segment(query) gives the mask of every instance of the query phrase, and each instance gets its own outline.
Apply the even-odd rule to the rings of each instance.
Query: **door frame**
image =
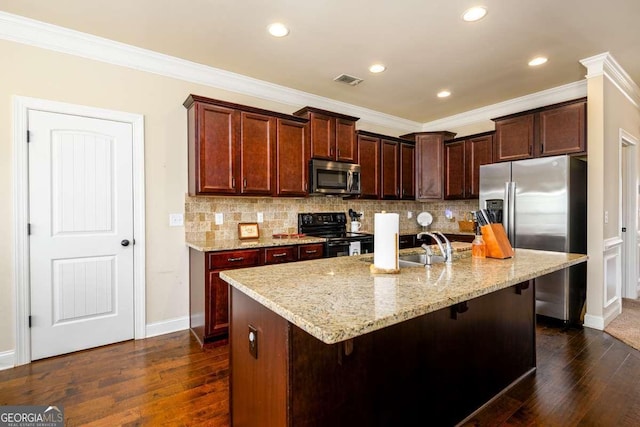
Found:
[[[146,335],[145,223],[144,151],[144,116],[136,114],[22,96],[13,96],[13,176],[14,254],[15,336],[15,366],[31,363],[31,337],[29,325],[30,303],[29,240],[27,231],[29,215],[29,193],[28,178],[29,170],[27,136],[29,110],[35,110],[73,115],[128,123],[132,125],[133,155],[133,217],[134,230],[133,235],[134,243],[134,339],[144,339]]]
[[[639,239],[638,220],[638,185],[637,148],[640,141],[628,132],[621,128],[619,132],[619,169],[620,173],[619,180],[619,208],[620,215],[619,222],[620,226],[626,226],[626,233],[619,232],[623,240],[623,256],[622,263],[624,267],[621,293],[620,297],[635,299],[638,298],[639,273],[640,267],[638,263],[638,243]]]

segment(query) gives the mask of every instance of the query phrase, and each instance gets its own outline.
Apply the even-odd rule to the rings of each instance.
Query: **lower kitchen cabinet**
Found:
[[[220,272],[225,270],[322,258],[324,254],[324,246],[321,242],[297,245],[289,245],[250,249],[206,252],[190,248],[189,252],[190,264],[190,329],[201,345],[227,338],[229,330],[229,318],[228,303],[229,288],[228,283],[219,278]]]

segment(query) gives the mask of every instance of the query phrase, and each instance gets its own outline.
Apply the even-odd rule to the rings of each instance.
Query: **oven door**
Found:
[[[350,246],[350,242],[347,240],[331,240],[326,242],[325,247],[325,257],[349,256]]]

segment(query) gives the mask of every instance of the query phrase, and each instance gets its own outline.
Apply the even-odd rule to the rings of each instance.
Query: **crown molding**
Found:
[[[486,122],[494,118],[524,111],[587,96],[587,90],[586,79],[576,82],[553,88],[476,109],[423,124],[423,131],[433,131],[447,129],[454,129],[460,127],[482,122]]]
[[[296,109],[309,105],[319,108],[359,117],[360,121],[408,132],[420,131],[422,124],[417,122],[289,88],[220,69],[204,65],[77,31],[12,14],[0,11],[0,39],[6,40],[94,60],[159,75],[251,96],[292,106]]]
[[[587,79],[593,77],[603,75],[609,79],[624,95],[636,108],[640,108],[640,89],[637,85],[618,63],[608,51],[603,53],[580,60],[581,64],[587,68]]]

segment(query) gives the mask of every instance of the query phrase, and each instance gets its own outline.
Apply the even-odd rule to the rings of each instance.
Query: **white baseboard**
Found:
[[[169,333],[185,330],[189,328],[189,316],[183,316],[185,317],[176,318],[151,324],[147,324],[146,329],[146,338],[152,337]]]
[[[605,325],[603,317],[600,316],[588,315],[589,314],[585,315],[584,320],[583,326],[599,330],[604,330],[604,325]]]
[[[8,350],[10,351],[0,352],[0,370],[10,369],[11,368],[15,367],[15,351],[13,350]]]

